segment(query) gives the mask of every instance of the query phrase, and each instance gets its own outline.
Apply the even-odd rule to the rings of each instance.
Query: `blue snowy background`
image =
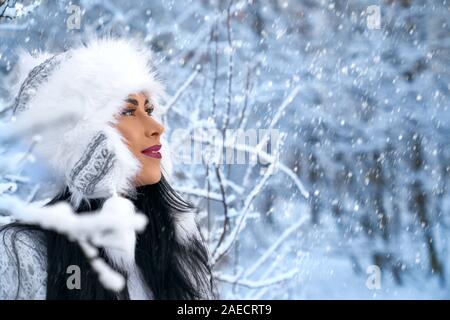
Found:
[[[359,299],[450,298],[449,234],[450,230],[450,0],[400,0],[340,1],[318,0],[263,0],[227,1],[189,0],[115,1],[111,0],[43,1],[0,1],[0,63],[0,117],[7,117],[13,96],[5,79],[14,70],[17,49],[61,51],[86,40],[93,35],[139,36],[155,53],[157,67],[170,95],[170,110],[165,118],[167,136],[174,129],[216,127],[255,129],[277,129],[284,135],[274,173],[266,176],[267,165],[227,165],[176,163],[174,186],[196,205],[203,233],[215,255],[214,268],[222,298],[279,299]],[[0,192],[27,193],[26,181],[11,180],[0,171]],[[223,256],[218,255],[225,246],[229,249]],[[308,191],[309,197],[302,193],[302,186]]]

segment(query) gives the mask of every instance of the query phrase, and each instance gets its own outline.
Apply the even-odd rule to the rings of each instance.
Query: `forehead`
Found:
[[[147,98],[147,99],[151,97],[149,96],[148,92],[144,91],[139,91],[141,92],[134,93],[130,93],[128,96],[128,98],[139,98],[143,99]]]

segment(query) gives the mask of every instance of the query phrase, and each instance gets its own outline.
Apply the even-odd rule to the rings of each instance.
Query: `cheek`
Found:
[[[123,136],[131,151],[137,155],[141,153],[140,152],[139,147],[140,149],[139,138],[137,134],[136,135],[136,130],[132,130],[132,129],[127,127],[120,130],[122,135]]]

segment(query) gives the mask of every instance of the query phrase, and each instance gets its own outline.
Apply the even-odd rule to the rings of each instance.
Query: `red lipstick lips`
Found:
[[[162,157],[161,153],[158,151],[161,149],[161,145],[154,145],[152,146],[147,148],[142,151],[143,154],[149,157],[154,158],[161,159]]]

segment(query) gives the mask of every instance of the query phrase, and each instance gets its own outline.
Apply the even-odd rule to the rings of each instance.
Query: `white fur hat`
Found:
[[[140,169],[140,163],[129,150],[122,136],[110,125],[117,121],[114,116],[123,108],[124,100],[129,94],[143,91],[147,93],[158,111],[159,102],[165,95],[163,86],[156,76],[150,51],[135,40],[113,39],[92,39],[88,44],[61,53],[53,54],[42,52],[33,56],[23,51],[19,54],[18,69],[17,94],[13,109],[13,117],[10,124],[14,130],[21,132],[20,139],[29,144],[32,138],[38,135],[41,141],[35,145],[34,153],[38,158],[42,157],[51,169],[51,181],[45,187],[50,190],[48,196],[55,195],[68,186],[72,194],[71,202],[77,208],[83,200],[112,196],[115,192],[129,194],[134,192],[133,181]],[[171,166],[166,142],[162,142],[162,170],[165,175],[170,174]]]

